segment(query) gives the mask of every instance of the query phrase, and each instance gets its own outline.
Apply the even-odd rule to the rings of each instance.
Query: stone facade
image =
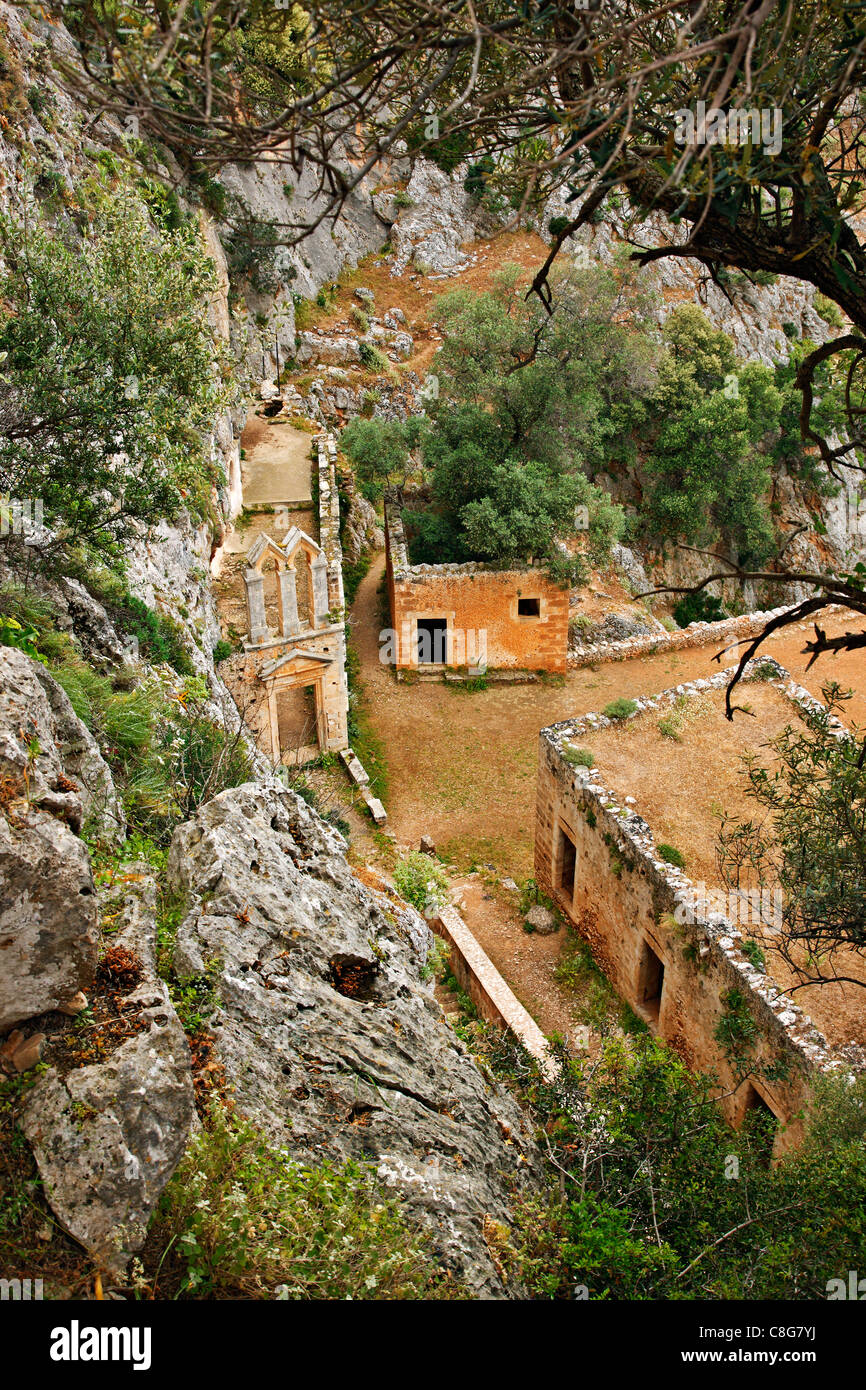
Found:
[[[387,576],[393,634],[393,659],[398,670],[425,668],[433,671],[462,666],[482,671],[488,668],[565,673],[567,660],[569,592],[555,584],[541,568],[532,565],[504,570],[480,563],[428,565],[410,565],[398,498],[390,496],[385,504]],[[441,641],[433,625],[440,625]]]
[[[243,712],[261,747],[279,765],[290,753],[297,761],[303,749],[282,747],[280,728],[280,699],[286,692],[312,687],[314,708],[312,720],[318,748],[337,751],[348,746],[348,691],[345,664],[344,596],[339,528],[339,499],[335,473],[335,441],[327,437],[317,443],[320,544],[294,526],[279,545],[267,535],[260,535],[248,553],[245,575],[249,632],[241,671],[242,687],[251,693],[251,707]],[[267,562],[274,563],[279,633],[274,633],[269,626],[265,592]]]
[[[802,1135],[802,1112],[808,1105],[813,1071],[865,1060],[835,1053],[802,1010],[740,951],[742,934],[733,923],[700,897],[685,874],[659,858],[649,824],[610,794],[595,770],[572,765],[563,754],[564,745],[611,722],[603,715],[592,714],[543,729],[540,739],[536,818],[535,875],[538,883],[585,938],[612,985],[654,1032],[677,1050],[690,1067],[716,1076],[721,1104],[729,1120],[737,1125],[753,1105],[764,1103],[780,1123],[776,1141],[777,1153],[796,1145]],[[757,1027],[747,1066],[734,1065],[715,1034],[726,1013],[725,998],[733,989]],[[701,690],[724,687],[734,671],[732,667],[708,679],[677,687],[638,705],[658,708]],[[779,667],[780,688],[800,705],[813,699]]]

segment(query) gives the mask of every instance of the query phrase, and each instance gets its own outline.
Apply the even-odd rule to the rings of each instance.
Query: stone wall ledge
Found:
[[[451,948],[450,965],[461,987],[470,997],[486,1021],[510,1029],[539,1064],[546,1077],[553,1080],[558,1072],[558,1066],[551,1054],[548,1041],[529,1013],[519,1001],[456,910],[451,907],[443,907],[431,924],[435,932],[448,942]]]

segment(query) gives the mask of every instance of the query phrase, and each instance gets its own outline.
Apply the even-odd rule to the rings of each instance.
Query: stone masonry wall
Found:
[[[479,652],[486,655],[486,667],[539,670],[563,674],[566,669],[569,607],[569,592],[555,584],[545,572],[534,566],[501,570],[482,564],[409,565],[402,522],[394,504],[385,503],[387,575],[392,623],[395,632],[398,670],[417,666],[417,619],[444,618],[448,623],[447,666],[478,665]],[[538,599],[539,616],[518,615],[518,599]]]
[[[658,858],[649,824],[627,807],[620,806],[593,769],[572,766],[563,755],[563,745],[611,721],[594,714],[546,728],[540,734],[535,856],[536,881],[580,931],[616,990],[662,1039],[674,1047],[692,1069],[715,1073],[723,1109],[732,1123],[740,1123],[756,1092],[782,1123],[776,1152],[795,1146],[802,1135],[802,1111],[808,1105],[812,1073],[857,1059],[837,1055],[802,1010],[744,956],[738,946],[743,934],[726,917],[700,898],[684,873]],[[738,1075],[714,1033],[727,1012],[722,998],[731,989],[737,989],[758,1029],[745,1067],[752,1072],[742,1084],[743,1062]],[[639,702],[642,707],[658,708],[673,703],[679,694],[724,687],[734,668]],[[665,969],[659,1005],[644,1004],[648,946]],[[563,831],[576,846],[573,894],[568,895],[561,885],[563,862],[568,850]],[[779,687],[800,704],[812,698],[791,681]]]

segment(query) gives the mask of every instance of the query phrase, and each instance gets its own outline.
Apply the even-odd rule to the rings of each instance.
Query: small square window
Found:
[[[518,598],[518,616],[536,617],[540,617],[540,600],[537,598]]]

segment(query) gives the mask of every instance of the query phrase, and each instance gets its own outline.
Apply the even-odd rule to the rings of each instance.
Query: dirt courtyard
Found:
[[[718,648],[710,646],[571,671],[567,676],[527,685],[493,685],[479,692],[437,683],[398,684],[389,668],[379,662],[380,598],[378,593],[385,562],[380,555],[362,582],[352,612],[352,626],[373,725],[385,748],[389,772],[388,818],[399,840],[415,845],[424,833],[431,835],[442,855],[465,870],[476,864],[494,863],[500,874],[522,880],[532,874],[537,750],[539,729],[556,722],[602,708],[614,698],[653,693],[720,670],[713,658]],[[767,643],[765,648],[818,697],[826,680],[834,679],[858,692],[848,707],[851,720],[866,726],[866,656],[860,652],[820,658],[806,675],[802,649],[811,626],[804,624]],[[831,633],[853,626],[850,617],[825,624]]]

